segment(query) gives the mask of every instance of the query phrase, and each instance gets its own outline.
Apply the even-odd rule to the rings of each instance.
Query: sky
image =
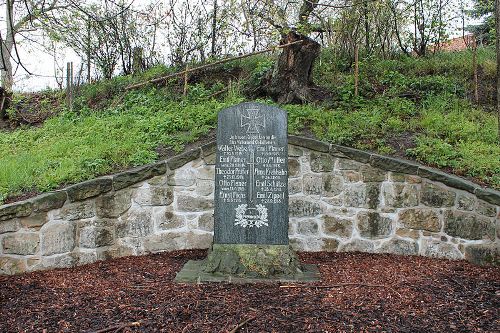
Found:
[[[58,88],[58,80],[64,88],[66,83],[63,78],[65,75],[67,62],[73,62],[75,76],[81,66],[81,60],[75,52],[68,48],[59,48],[56,53],[56,57],[41,50],[39,46],[32,42],[30,43],[23,42],[19,44],[18,50],[24,65],[33,75],[29,75],[23,68],[18,67],[14,77],[14,89],[17,91],[38,91],[47,88]],[[460,36],[462,35],[461,27],[462,23],[459,18],[451,23],[448,32],[451,37]],[[135,7],[140,8],[149,0],[132,0]],[[466,26],[472,24],[476,24],[480,21],[467,18],[465,24]],[[38,41],[42,38],[40,33],[36,32]],[[5,11],[0,4],[0,14]],[[458,0],[451,0],[457,3],[456,8],[458,8]],[[4,36],[4,29],[0,29],[0,30]],[[57,80],[54,75],[58,76]]]

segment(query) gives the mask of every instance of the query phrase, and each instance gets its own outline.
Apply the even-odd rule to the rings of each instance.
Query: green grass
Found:
[[[468,81],[463,79],[472,69],[462,67],[469,61],[465,53],[443,54],[425,59],[365,60],[361,67],[362,80],[360,97],[353,98],[353,75],[345,63],[333,57],[326,51],[315,73],[316,80],[334,91],[334,99],[327,105],[283,105],[288,112],[289,133],[299,134],[306,129],[322,140],[374,151],[384,154],[392,154],[396,152],[390,143],[409,136],[414,138],[416,146],[406,151],[406,156],[428,164],[478,179],[500,190],[500,148],[497,130],[497,116],[464,100]],[[195,141],[215,128],[218,111],[225,107],[245,101],[240,92],[246,88],[236,83],[223,99],[216,99],[210,96],[224,87],[219,82],[208,87],[202,84],[190,85],[188,96],[182,98],[174,86],[159,88],[149,87],[125,93],[123,88],[130,84],[175,71],[160,65],[138,76],[119,77],[83,87],[76,102],[74,112],[64,111],[37,128],[20,128],[12,132],[0,132],[0,203],[9,197],[32,191],[47,191],[66,185],[123,169],[152,162],[158,158],[158,147],[181,151],[185,144]],[[256,85],[271,67],[272,62],[265,56],[238,62],[235,66],[241,66],[250,76],[245,85]],[[479,51],[480,64],[488,64],[494,55],[489,49]]]
[[[210,100],[203,103],[186,101],[182,103],[168,99],[160,92],[151,88],[147,94],[139,91],[128,94],[120,107],[86,114],[65,113],[49,120],[41,128],[20,129],[10,133],[0,132],[0,149],[3,153],[0,158],[0,199],[28,191],[46,191],[56,188],[62,184],[73,183],[121,169],[153,162],[157,157],[156,147],[163,146],[180,151],[185,143],[194,141],[215,127],[218,110],[241,101],[236,98],[229,98],[224,101]]]

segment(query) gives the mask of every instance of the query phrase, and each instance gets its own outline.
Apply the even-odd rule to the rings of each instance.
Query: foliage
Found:
[[[119,107],[105,109],[98,113],[86,108],[79,114],[67,112],[47,121],[39,128],[19,129],[10,133],[0,131],[0,149],[3,153],[0,157],[0,193],[3,197],[15,195],[28,191],[47,191],[68,183],[80,181],[117,170],[153,162],[158,156],[157,147],[162,147],[180,151],[185,143],[192,142],[215,127],[217,111],[226,106],[240,102],[242,98],[233,98],[221,102],[213,99],[200,103],[195,99],[186,99],[180,104],[164,95],[161,90],[149,89],[145,91],[136,91],[128,93]]]
[[[289,132],[295,134],[310,132],[322,140],[374,151],[384,154],[396,154],[414,158],[426,164],[442,168],[483,181],[496,188],[500,188],[500,149],[498,145],[497,120],[494,115],[470,104],[464,97],[468,87],[467,77],[471,75],[469,52],[438,54],[425,58],[404,58],[392,60],[380,60],[375,57],[364,58],[360,65],[360,97],[353,98],[353,76],[348,60],[338,58],[328,49],[322,55],[315,72],[315,80],[335,92],[335,99],[324,105],[307,104],[282,106],[288,111]],[[225,65],[227,70],[238,67],[250,75],[250,81],[234,82],[224,95],[214,95],[226,88],[225,84],[210,78],[190,85],[187,96],[182,96],[178,80],[161,88],[150,86],[127,92],[123,89],[131,84],[170,73],[177,69],[158,65],[139,75],[123,76],[82,86],[73,112],[65,111],[47,121],[39,128],[20,128],[11,132],[0,132],[0,202],[8,197],[31,191],[45,191],[126,168],[151,162],[162,156],[165,150],[180,151],[186,143],[195,141],[215,128],[218,110],[244,100],[241,94],[253,80],[257,83],[272,66],[272,58],[260,56]],[[492,49],[479,49],[478,56],[479,64],[485,68],[494,56]],[[60,93],[46,92],[43,99],[64,98]],[[411,148],[406,151],[398,147],[400,141],[406,141]]]

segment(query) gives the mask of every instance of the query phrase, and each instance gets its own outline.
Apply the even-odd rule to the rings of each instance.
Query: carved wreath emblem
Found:
[[[263,226],[268,226],[268,216],[267,209],[264,205],[260,204],[256,205],[255,208],[250,207],[250,209],[247,204],[240,204],[235,208],[236,213],[235,220],[235,226],[240,226],[244,228],[251,227],[255,227],[259,228]]]

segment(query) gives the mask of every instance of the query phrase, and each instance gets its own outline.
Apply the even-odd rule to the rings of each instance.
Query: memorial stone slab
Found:
[[[286,111],[271,106],[255,103],[244,103],[220,111],[218,120],[215,177],[215,211],[214,244],[265,244],[288,245],[288,173],[287,116]]]
[[[220,111],[218,117],[215,177],[214,241],[207,257],[200,261],[189,261],[177,275],[175,281],[196,283],[205,282],[256,282],[273,280],[286,281],[317,281],[320,273],[315,265],[302,265],[289,244],[288,233],[288,155],[287,132],[287,112],[276,107],[257,103],[243,103]]]

